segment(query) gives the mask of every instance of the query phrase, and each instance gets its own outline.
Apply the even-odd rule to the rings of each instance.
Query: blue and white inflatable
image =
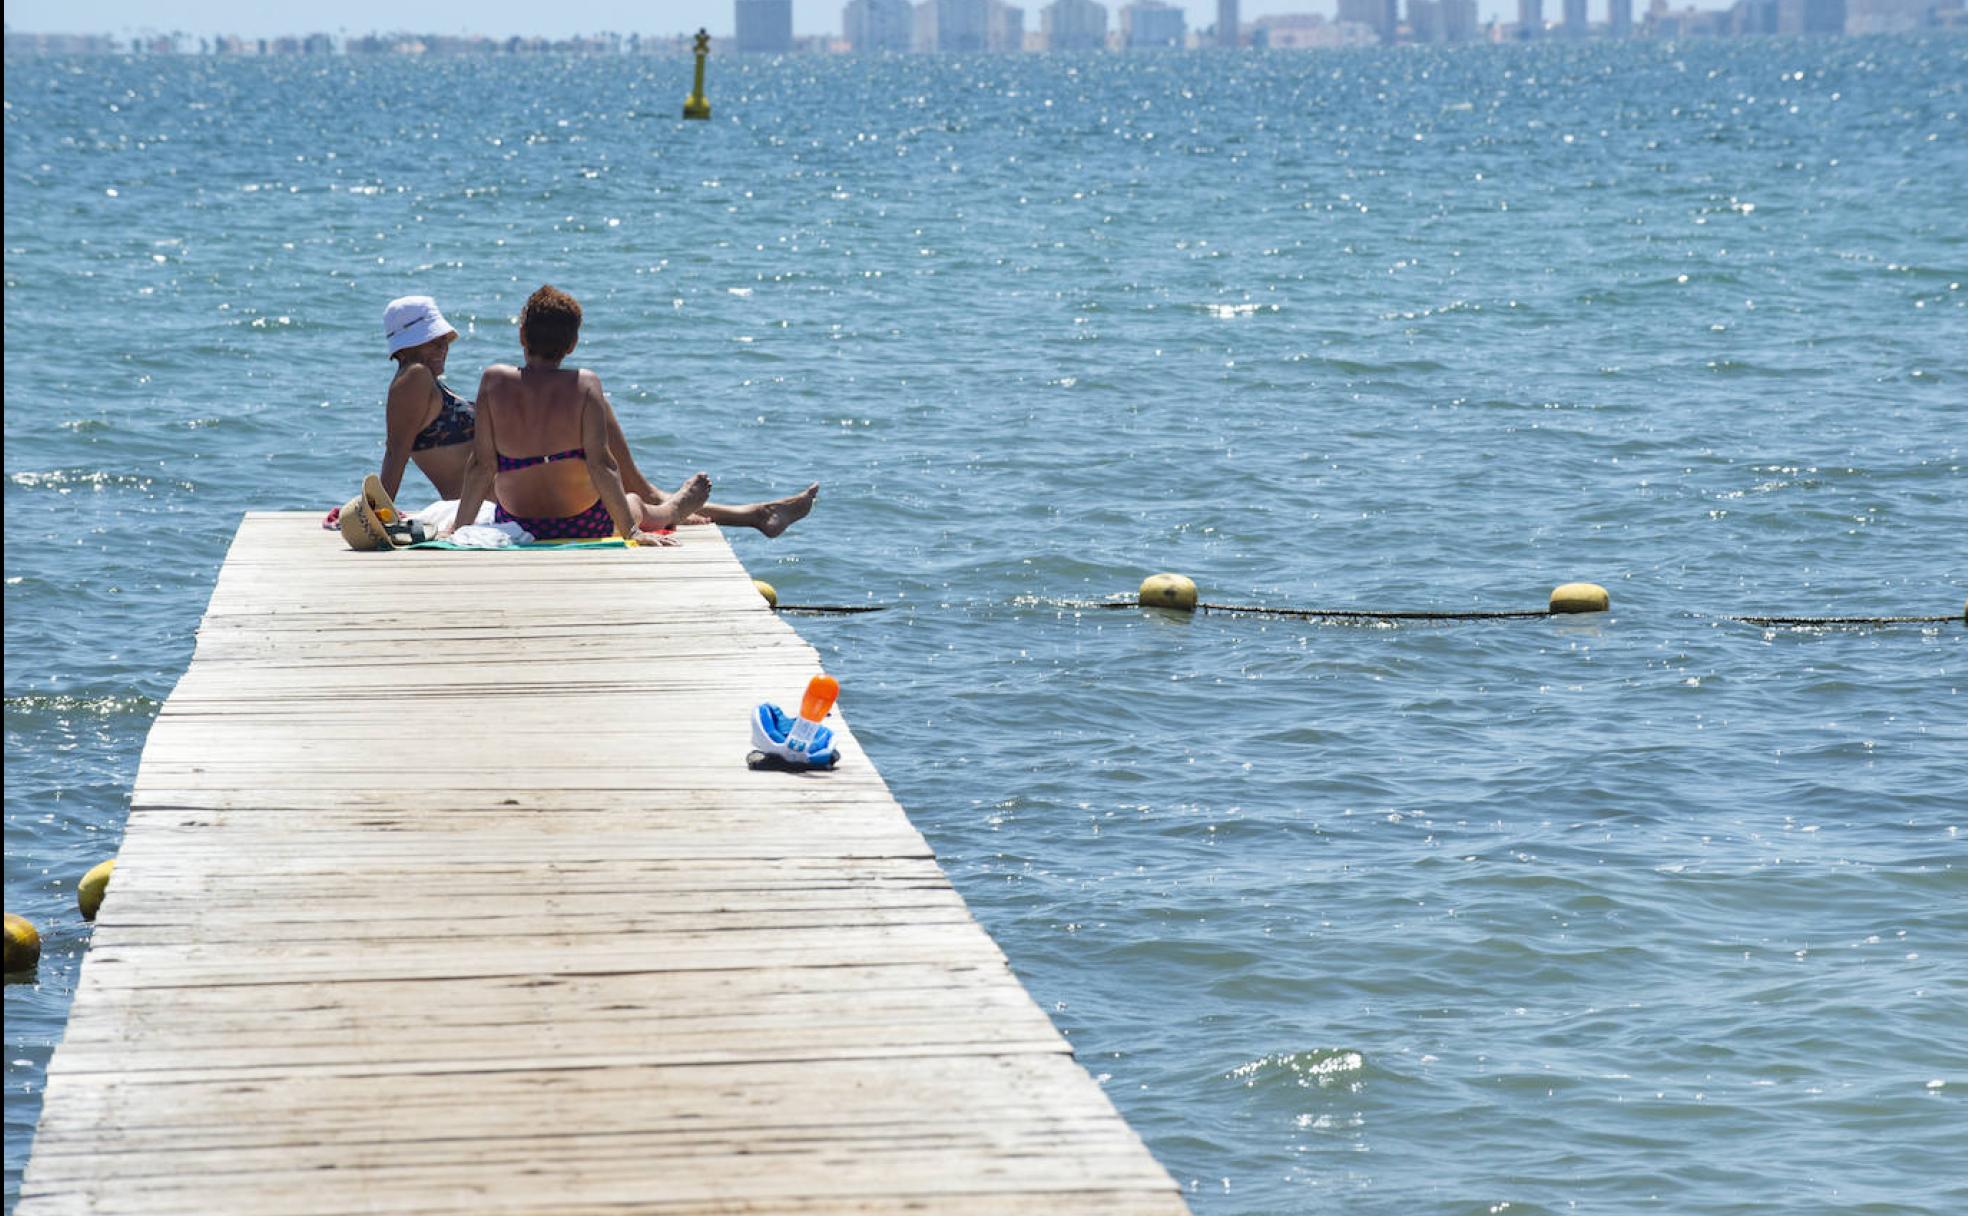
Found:
[[[832,768],[838,763],[839,755],[833,744],[833,731],[822,724],[804,746],[790,736],[798,719],[771,702],[759,704],[752,715],[750,727],[754,767],[767,766],[806,770]]]

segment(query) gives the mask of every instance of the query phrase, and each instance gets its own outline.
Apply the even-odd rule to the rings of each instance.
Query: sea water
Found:
[[[42,927],[40,983],[6,988],[6,1196],[11,1207],[88,932],[72,911],[75,880],[115,850],[142,739],[178,675],[240,512],[336,505],[381,455],[385,301],[430,292],[462,331],[450,375],[469,394],[481,366],[515,357],[518,304],[545,281],[585,304],[582,348],[659,483],[705,468],[730,502],[824,484],[817,513],[776,542],[738,533],[739,556],[789,602],[887,604],[884,613],[796,621],[843,683],[841,708],[980,921],[1199,1213],[1968,1211],[1968,696],[1964,626],[1765,627],[1737,615],[1958,615],[1968,586],[1968,38],[1072,57],[711,59],[711,123],[678,122],[688,64],[658,58],[11,59],[5,69],[5,903]],[[1584,618],[1368,624],[1082,608],[1163,569],[1192,575],[1209,601],[1390,611],[1535,609],[1565,580],[1606,585],[1613,611]],[[415,648],[417,620],[377,621]]]

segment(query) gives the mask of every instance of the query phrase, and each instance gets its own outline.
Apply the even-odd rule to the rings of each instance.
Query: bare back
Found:
[[[412,463],[427,476],[442,499],[458,497],[471,443],[472,406],[448,391],[427,362],[406,360],[394,375],[386,400],[386,445],[381,474],[385,490],[394,496],[400,493],[405,467]],[[438,349],[427,357],[442,366],[444,342],[430,344]]]
[[[480,384],[478,408],[482,426],[488,419],[497,457],[508,459],[546,456],[559,458],[496,474],[494,495],[509,513],[522,516],[571,516],[592,507],[598,496],[584,447],[584,414],[601,395],[597,378],[588,370],[496,365],[485,372]]]

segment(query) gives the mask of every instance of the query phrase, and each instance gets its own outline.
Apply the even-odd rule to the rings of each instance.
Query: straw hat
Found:
[[[365,496],[359,494],[342,507],[339,518],[339,532],[351,549],[362,551],[385,550],[396,547],[382,520]]]
[[[365,477],[361,492],[341,509],[338,524],[342,536],[352,549],[361,551],[400,548],[427,539],[425,526],[402,513],[384,487],[378,474],[370,473]]]

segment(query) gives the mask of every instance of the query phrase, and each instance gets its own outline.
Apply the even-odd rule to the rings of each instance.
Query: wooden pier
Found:
[[[351,553],[306,514],[248,514],[221,570],[190,668],[160,712],[144,751],[125,838],[48,1084],[17,1214],[650,1213],[1183,1213],[1183,1199],[980,929],[844,724],[840,770],[816,776],[748,771],[747,712],[761,699],[795,703],[819,656],[765,605],[715,528],[684,529],[681,549],[498,553]]]

